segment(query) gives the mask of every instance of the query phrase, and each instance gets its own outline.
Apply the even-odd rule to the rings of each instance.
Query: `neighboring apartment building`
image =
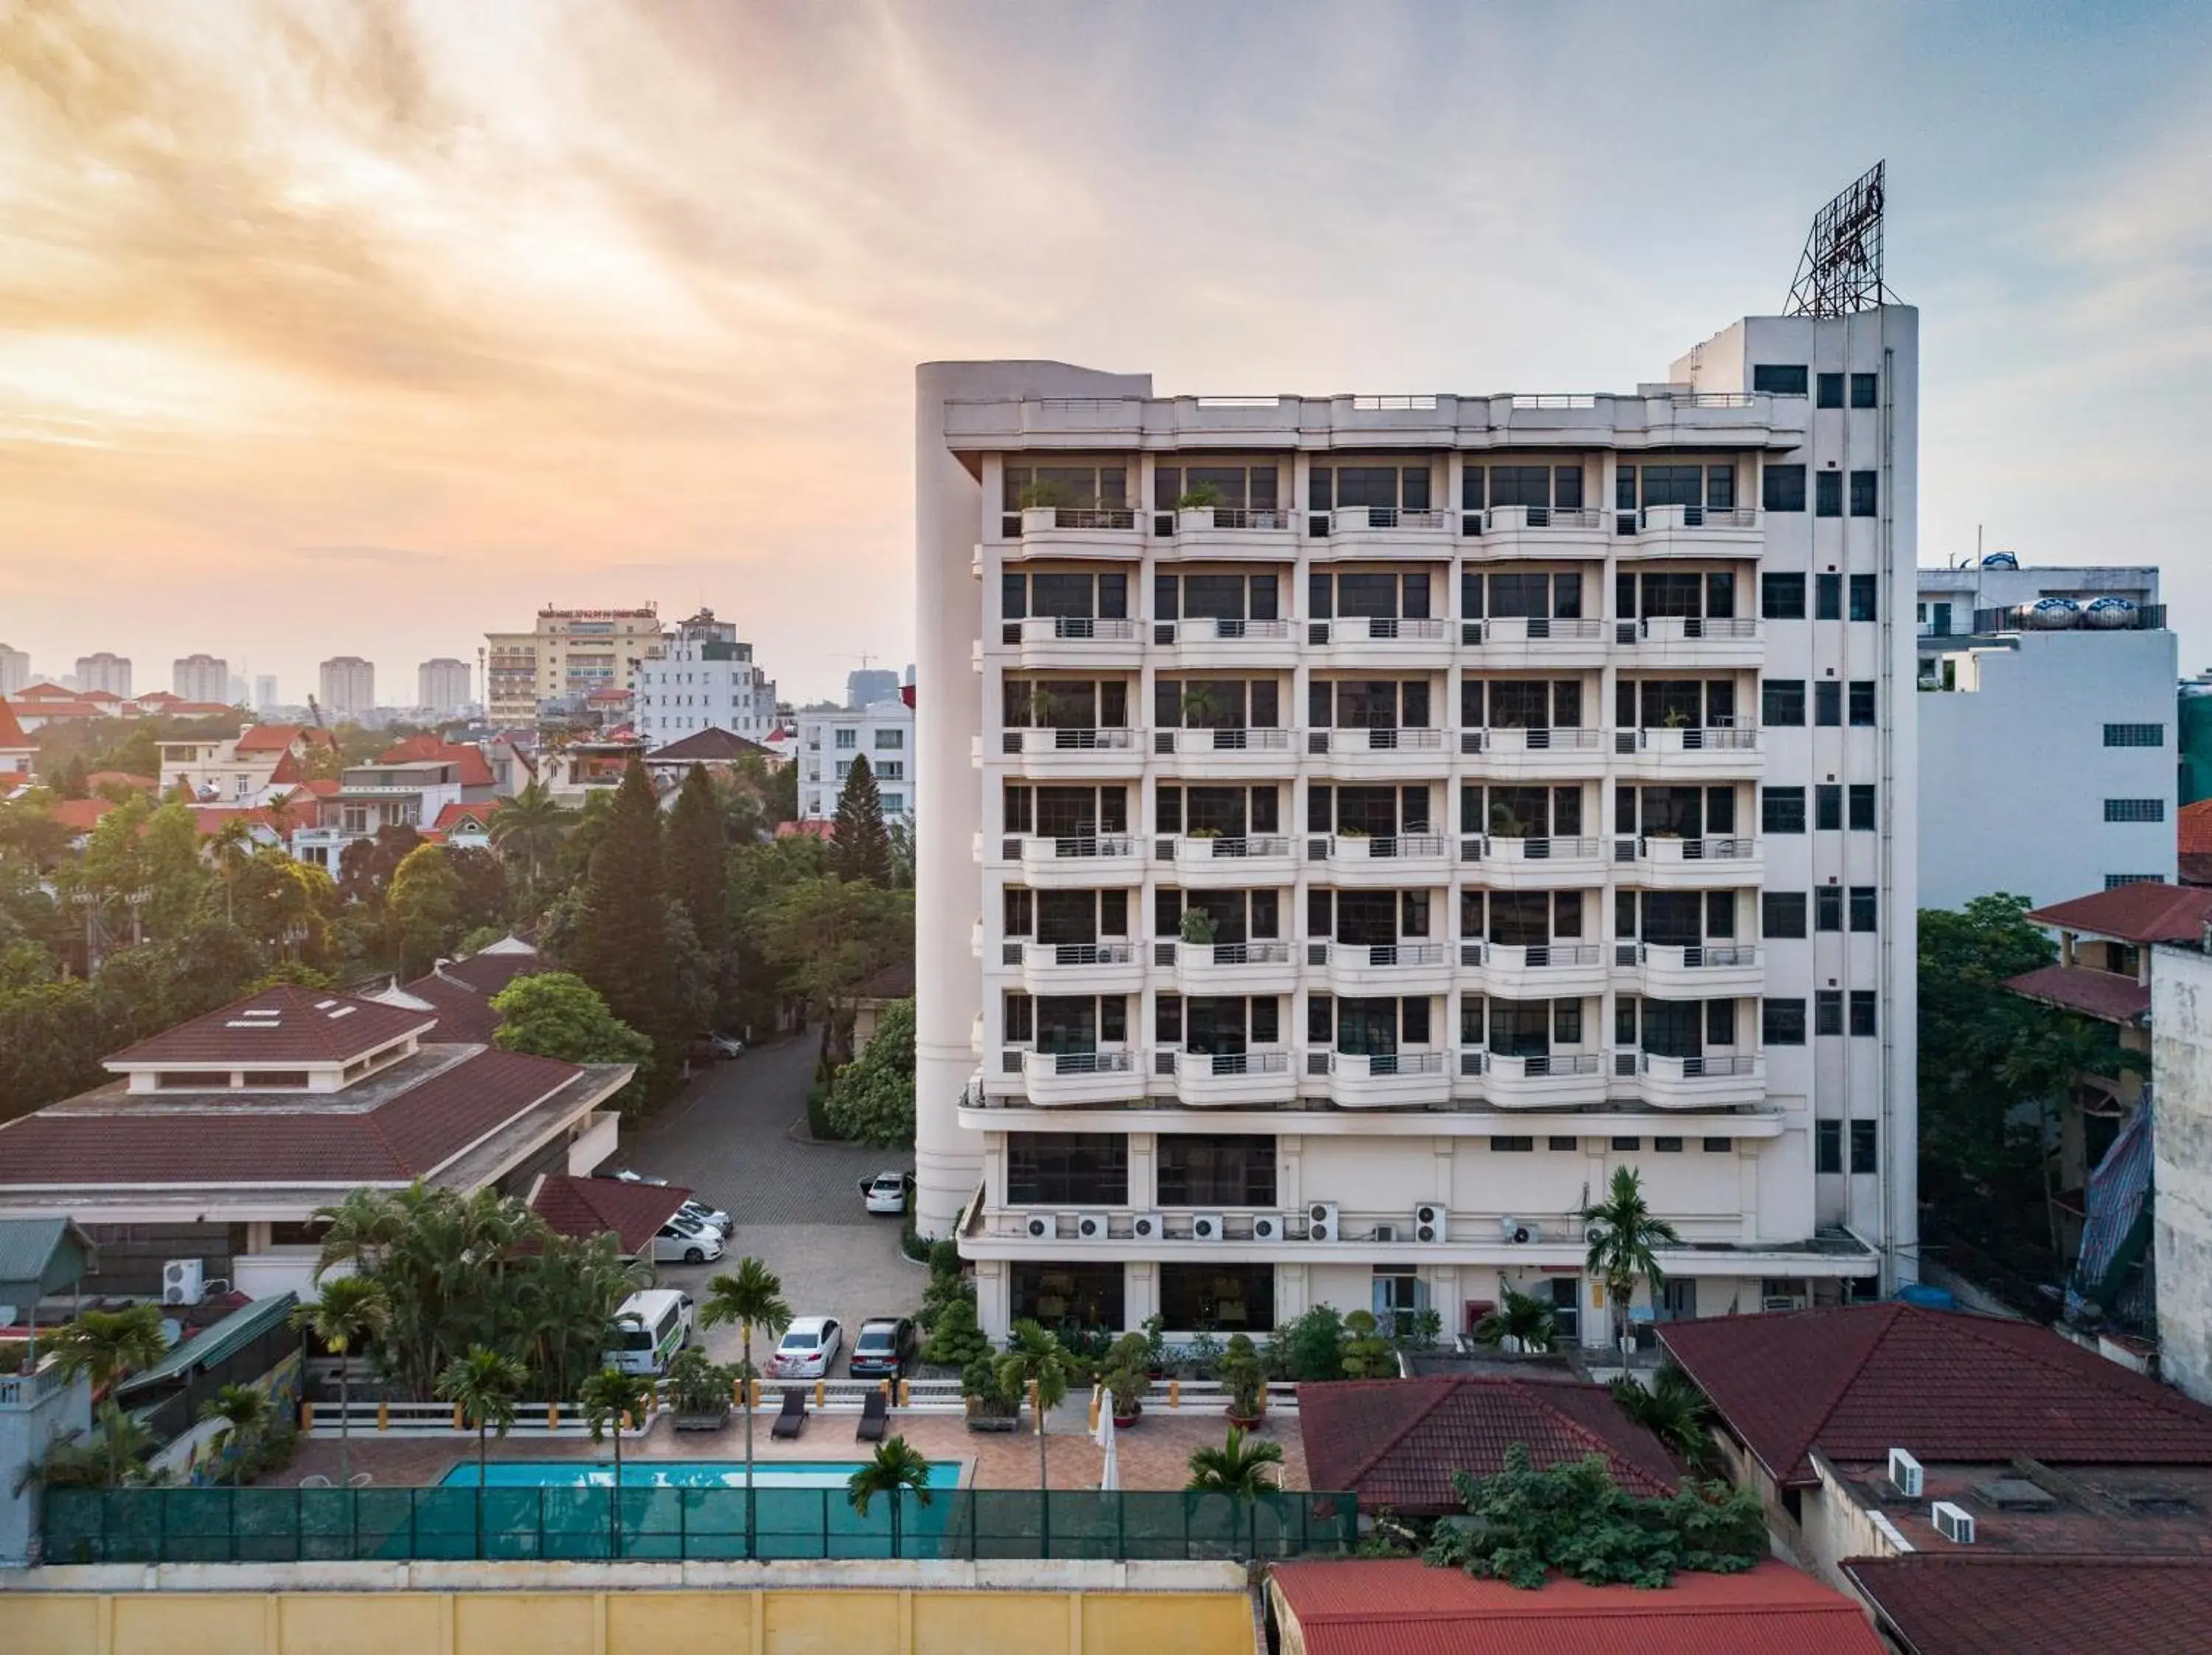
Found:
[[[627,609],[541,609],[532,631],[487,633],[487,718],[496,726],[534,725],[541,701],[574,702],[580,710],[593,691],[611,687],[635,690],[639,666],[660,653],[664,636],[654,605]]]
[[[319,666],[319,692],[323,712],[330,719],[356,718],[369,712],[375,706],[374,667],[371,662],[360,657],[341,656],[324,660]]]
[[[275,675],[264,674],[256,676],[253,681],[252,705],[257,715],[265,716],[280,704],[278,680]]]
[[[637,734],[653,746],[666,745],[698,732],[719,728],[755,742],[762,741],[775,727],[776,685],[754,661],[752,645],[739,641],[736,624],[716,620],[711,610],[702,609],[679,624],[659,656],[641,664],[636,672],[631,721]]]
[[[326,732],[295,725],[248,725],[237,737],[165,741],[159,744],[159,783],[161,794],[167,797],[181,788],[206,803],[258,804],[288,795],[307,776],[302,764],[312,746],[335,745]]]
[[[173,691],[176,697],[186,703],[210,703],[226,705],[229,701],[230,677],[228,660],[202,652],[176,659],[173,665]]]
[[[918,884],[919,1221],[925,1234],[957,1233],[994,1336],[1018,1317],[1262,1331],[1316,1304],[1438,1312],[1449,1336],[1514,1287],[1552,1302],[1568,1337],[1604,1342],[1601,1290],[1584,1278],[1581,1208],[1626,1165],[1686,1244],[1668,1252],[1661,1320],[1887,1290],[1916,1273],[1914,693],[1917,312],[1894,306],[1838,318],[1747,318],[1632,393],[1591,396],[1160,398],[1146,379],[1042,362],[935,363],[918,372],[920,762],[933,791]]]
[[[854,708],[864,708],[879,702],[897,698],[901,686],[897,673],[889,669],[862,668],[848,672],[845,705]]]
[[[345,769],[336,792],[319,798],[310,819],[291,835],[294,857],[337,872],[346,847],[356,840],[374,838],[385,827],[404,824],[421,831],[437,827],[453,806],[490,800],[495,794],[492,774],[482,753],[471,747],[446,747],[431,738],[416,738],[422,746],[402,743],[372,764]]]
[[[472,703],[472,669],[465,660],[442,656],[419,664],[417,706],[440,720],[456,717]]]
[[[864,708],[802,712],[798,716],[799,808],[801,819],[834,818],[843,784],[856,757],[865,754],[876,777],[885,821],[905,819],[910,825],[916,815],[917,778],[915,751],[915,709],[896,695]]]
[[[27,653],[0,643],[0,697],[13,696],[31,681],[31,661]]]
[[[2130,880],[2175,879],[2177,641],[2159,601],[2157,570],[2148,567],[2020,567],[2011,553],[1996,553],[1968,568],[1917,569],[1918,715],[1919,905],[1954,909],[1978,896],[2004,890],[2045,904]]]
[[[132,697],[132,664],[130,660],[104,650],[76,660],[74,688],[80,692],[101,691],[125,701]]]

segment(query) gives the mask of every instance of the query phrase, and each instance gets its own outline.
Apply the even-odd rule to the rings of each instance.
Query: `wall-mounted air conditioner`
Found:
[[[1440,1204],[1425,1203],[1416,1207],[1413,1213],[1413,1237],[1417,1241],[1424,1243],[1441,1243],[1448,1240],[1449,1211]]]
[[[1132,1235],[1133,1238],[1144,1241],[1158,1241],[1164,1236],[1164,1222],[1161,1214],[1155,1213],[1139,1213],[1133,1215],[1132,1221]]]
[[[165,1261],[162,1269],[161,1304],[173,1305],[194,1305],[202,1302],[205,1293],[204,1261],[198,1258],[179,1258]]]
[[[1109,1238],[1109,1215],[1103,1213],[1085,1213],[1078,1214],[1075,1220],[1075,1234],[1078,1239],[1087,1241],[1103,1241]]]
[[[1050,1214],[1032,1214],[1026,1216],[1023,1228],[1029,1239],[1057,1239],[1059,1232],[1057,1215]]]
[[[1533,1221],[1517,1220],[1510,1215],[1500,1220],[1501,1239],[1507,1244],[1524,1245],[1540,1243],[1543,1238],[1540,1226]]]
[[[1970,1512],[1954,1502],[1939,1500],[1933,1503],[1930,1512],[1932,1524],[1946,1539],[1960,1545],[1972,1545],[1975,1542],[1975,1519]]]
[[[1285,1232],[1284,1220],[1280,1214],[1255,1214],[1252,1222],[1252,1238],[1255,1241],[1275,1242],[1282,1240]]]
[[[1899,1495],[1911,1499],[1918,1499],[1923,1493],[1924,1483],[1923,1466],[1914,1455],[1901,1448],[1892,1448],[1888,1454],[1888,1480]]]
[[[1218,1242],[1224,1238],[1225,1228],[1223,1216],[1217,1214],[1200,1214],[1194,1216],[1192,1223],[1192,1237],[1195,1241]]]
[[[1310,1241],[1332,1242],[1340,1238],[1340,1207],[1336,1202],[1317,1202],[1309,1204],[1306,1214],[1308,1225],[1307,1238]]]

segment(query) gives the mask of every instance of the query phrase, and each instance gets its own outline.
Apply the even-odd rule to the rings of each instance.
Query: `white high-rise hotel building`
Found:
[[[920,836],[920,1214],[926,1232],[957,1232],[992,1333],[1017,1318],[1259,1332],[1315,1305],[1437,1311],[1447,1338],[1512,1286],[1554,1305],[1571,1336],[1607,1338],[1577,1214],[1626,1165],[1680,1235],[1658,1317],[1875,1293],[1915,1275],[1914,720],[1917,312],[1893,306],[1838,318],[1748,318],[1632,395],[1211,398],[1155,396],[1149,380],[1046,362],[930,363],[919,371],[919,770],[931,801]]]

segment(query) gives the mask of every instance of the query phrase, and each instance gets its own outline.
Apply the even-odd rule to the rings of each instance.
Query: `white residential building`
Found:
[[[126,701],[132,697],[132,664],[131,660],[105,650],[76,659],[74,688],[81,692],[103,691]]]
[[[489,788],[470,786],[464,755],[457,752],[443,757],[379,762],[343,770],[337,793],[317,799],[307,819],[291,835],[291,855],[337,873],[345,849],[356,840],[373,839],[386,827],[403,824],[420,831],[440,824],[447,809],[467,801],[471,792],[484,795]]]
[[[172,688],[175,696],[185,702],[221,704],[230,703],[230,677],[228,661],[203,652],[174,660]]]
[[[455,717],[472,703],[472,669],[467,662],[455,658],[441,657],[422,662],[418,667],[418,706],[440,720]]]
[[[640,737],[653,746],[664,745],[702,730],[719,728],[756,742],[764,741],[775,725],[775,685],[754,661],[752,645],[739,641],[735,624],[716,620],[711,610],[703,609],[680,624],[659,656],[641,664],[636,673],[633,725]]]
[[[487,718],[496,726],[534,725],[541,701],[570,702],[581,712],[592,691],[608,689],[633,690],[641,666],[660,654],[664,633],[653,604],[628,609],[540,609],[531,632],[487,633]]]
[[[1661,384],[1600,396],[1158,397],[1148,379],[1034,362],[927,364],[918,371],[919,761],[933,789],[918,879],[919,1223],[975,1262],[982,1320],[995,1336],[1017,1317],[1260,1332],[1315,1305],[1437,1311],[1449,1337],[1511,1287],[1544,1297],[1585,1342],[1607,1337],[1577,1214],[1625,1165],[1682,1236],[1656,1317],[1710,1315],[1880,1291],[1916,1274],[1914,647],[1917,313],[1897,305],[1842,317],[1748,318],[1694,349]]]
[[[319,668],[322,712],[330,719],[356,718],[369,712],[375,706],[374,665],[367,660],[351,656],[341,656],[325,660]]]
[[[1995,553],[1973,567],[1917,570],[1919,680],[1919,905],[1952,909],[1993,891],[2018,892],[2040,906],[2133,879],[2175,879],[2177,641],[2160,605],[2154,567],[2020,567],[2011,553]]]
[[[11,697],[31,681],[31,661],[27,653],[0,643],[0,697]]]
[[[886,822],[903,819],[910,825],[916,816],[916,770],[915,751],[915,709],[896,696],[861,709],[801,712],[798,716],[799,808],[801,818],[834,818],[842,789],[855,758],[865,754],[876,777]]]

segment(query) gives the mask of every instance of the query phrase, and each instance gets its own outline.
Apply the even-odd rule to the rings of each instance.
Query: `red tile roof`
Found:
[[[2212,1464],[2212,1411],[2032,1323],[1891,1303],[1669,1323],[1659,1328],[1659,1339],[1710,1397],[1717,1413],[1779,1483],[1803,1485],[1817,1481],[1807,1455],[1816,1447],[1834,1462],[1881,1462],[1893,1445],[1905,1447],[1925,1461],[2002,1463],[2021,1455],[2056,1464]]]
[[[234,751],[239,753],[277,751],[289,749],[295,743],[304,740],[309,744],[336,746],[335,738],[328,733],[295,724],[258,724],[246,727],[236,739]]]
[[[2026,917],[2038,924],[2140,944],[2164,941],[2196,941],[2201,937],[2208,915],[2212,916],[2212,891],[2157,881],[2138,881],[2030,911]]]
[[[1914,1655],[2075,1655],[2091,1650],[2126,1651],[2128,1655],[2201,1655],[2212,1643],[2212,1559],[2094,1556],[2030,1558],[1921,1553],[1893,1559],[1848,1561],[1842,1567]]]
[[[1462,1512],[1450,1482],[1455,1470],[1490,1476],[1503,1469],[1509,1446],[1524,1443],[1538,1468],[1579,1462],[1592,1453],[1601,1454],[1620,1485],[1641,1495],[1670,1494],[1683,1474],[1650,1432],[1627,1420],[1605,1389],[1570,1380],[1494,1377],[1431,1376],[1410,1379],[1347,1381],[1298,1386],[1298,1421],[1314,1487],[1354,1491],[1367,1510],[1386,1506],[1413,1516]]]
[[[96,796],[81,800],[54,800],[47,806],[47,815],[51,820],[77,833],[88,833],[106,813],[118,807],[113,800]]]
[[[625,1256],[641,1256],[647,1250],[655,1233],[693,1193],[690,1188],[548,1173],[530,1196],[530,1206],[558,1233],[583,1239],[610,1232],[616,1235]]]
[[[1406,1558],[1282,1564],[1270,1571],[1273,1585],[1298,1628],[1307,1655],[1882,1655],[1882,1647],[1857,1603],[1780,1562],[1766,1561],[1741,1574],[1678,1573],[1666,1589],[1649,1591],[1622,1585],[1596,1587],[1559,1579],[1533,1592]]]
[[[449,803],[442,806],[434,825],[434,831],[449,834],[472,822],[481,829],[488,831],[491,817],[507,802],[505,799],[496,797],[481,800]]]
[[[2051,965],[2006,980],[2002,986],[2022,996],[2113,1023],[2132,1024],[2148,1014],[2151,994],[2147,985],[2114,973],[2076,966]]]
[[[381,764],[435,761],[455,763],[459,766],[459,777],[463,786],[491,786],[495,778],[481,749],[472,745],[447,743],[432,733],[410,736],[380,754],[376,762]]]
[[[88,785],[94,788],[109,784],[119,784],[149,793],[159,791],[158,778],[137,775],[121,770],[104,770],[92,772],[87,777]]]
[[[835,837],[835,823],[830,818],[810,818],[779,823],[775,835],[779,839],[802,836],[830,840]]]
[[[77,692],[50,681],[40,681],[25,686],[17,692],[16,698],[19,702],[77,700]]]
[[[427,1014],[295,985],[283,983],[166,1031],[116,1053],[106,1062],[140,1064],[234,1061],[262,1062],[344,1062],[429,1025]]]
[[[586,1070],[553,1060],[496,1051],[481,1051],[428,1073],[371,1108],[343,1107],[347,1093],[146,1096],[144,1106],[109,1089],[52,1106],[0,1126],[0,1187],[399,1183],[432,1173],[508,1121],[584,1077]],[[413,1059],[430,1070],[436,1058]]]
[[[166,715],[185,717],[208,717],[234,714],[239,710],[234,705],[223,703],[177,701],[162,709]]]
[[[646,755],[647,763],[678,762],[713,763],[734,761],[750,753],[769,757],[769,749],[720,727],[710,727],[684,736]]]
[[[2177,851],[2183,855],[2212,854],[2212,798],[2180,806],[2177,813]]]
[[[489,1002],[514,979],[544,970],[544,958],[534,953],[479,953],[464,960],[451,962],[402,986],[404,993],[427,1001],[436,1008],[437,1024],[425,1039],[489,1044],[501,1020]]]
[[[32,748],[34,745],[23,730],[4,698],[0,698],[0,748],[17,750]]]

